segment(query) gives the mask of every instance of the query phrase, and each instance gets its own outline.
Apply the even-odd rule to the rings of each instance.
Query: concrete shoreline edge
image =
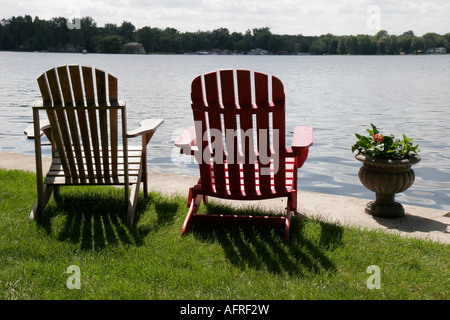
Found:
[[[339,225],[344,225],[371,230],[377,230],[394,233],[402,236],[419,238],[450,244],[450,212],[432,208],[408,205],[403,205],[406,213],[405,217],[392,219],[374,217],[364,212],[365,205],[371,199],[364,199],[303,191],[298,190],[298,211],[304,216]],[[149,170],[148,190],[158,192],[167,195],[179,195],[187,198],[189,188],[197,183],[198,177],[158,172]],[[34,155],[15,153],[0,151],[0,168],[11,170],[21,170],[35,172],[35,162]],[[285,199],[275,199],[260,201],[236,201],[232,202],[215,198],[214,201],[240,207],[247,206],[257,207],[263,210],[280,211],[284,210],[286,203]],[[43,167],[48,168],[51,160],[49,157],[43,157]]]

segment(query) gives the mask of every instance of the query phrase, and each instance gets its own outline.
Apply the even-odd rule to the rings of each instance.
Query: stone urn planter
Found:
[[[364,164],[359,171],[358,175],[361,182],[364,186],[376,194],[376,200],[370,202],[366,205],[365,212],[374,216],[393,218],[404,216],[405,212],[403,206],[394,200],[395,194],[407,190],[413,183],[415,179],[415,174],[411,166],[417,164],[422,159],[417,155],[413,155],[408,158],[399,160],[385,159],[374,159],[370,157],[359,154],[355,158]]]

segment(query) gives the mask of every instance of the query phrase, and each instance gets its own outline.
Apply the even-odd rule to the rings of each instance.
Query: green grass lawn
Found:
[[[424,240],[403,238],[395,235],[325,223],[309,218],[293,218],[290,242],[284,242],[282,231],[249,227],[242,228],[194,229],[186,237],[181,237],[181,229],[187,210],[185,198],[168,197],[152,192],[147,198],[141,197],[136,225],[130,231],[125,225],[123,189],[107,187],[62,188],[60,200],[56,201],[52,198],[45,212],[45,219],[39,223],[29,221],[29,213],[36,197],[35,174],[18,171],[0,170],[0,299],[54,299],[61,300],[84,299],[149,299],[176,300],[273,299],[277,300],[316,299],[425,299],[446,300],[450,298],[449,246]],[[374,274],[366,272],[371,264],[380,267],[380,289],[368,289],[367,280]],[[69,289],[67,284],[73,274],[66,271],[74,265],[80,269],[80,289]],[[211,203],[207,209],[215,212],[233,210]]]

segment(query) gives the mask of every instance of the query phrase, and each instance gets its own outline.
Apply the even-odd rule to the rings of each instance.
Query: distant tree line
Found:
[[[328,34],[317,36],[291,35],[281,35],[273,34],[268,27],[255,28],[244,33],[231,32],[226,28],[221,28],[210,31],[181,32],[173,28],[162,29],[148,26],[138,29],[130,22],[124,21],[120,26],[109,23],[102,27],[98,27],[92,17],[84,17],[78,20],[61,17],[44,20],[37,17],[33,18],[29,15],[0,20],[0,50],[19,51],[73,51],[78,52],[83,50],[99,53],[127,53],[127,43],[137,42],[143,45],[146,53],[189,53],[202,51],[226,53],[246,53],[253,49],[258,48],[272,54],[293,54],[306,53],[319,55],[328,54],[372,55],[377,54],[407,54],[424,52],[429,48],[444,47],[450,54],[450,32],[444,35],[433,33],[427,33],[422,36],[415,36],[413,31],[407,31],[400,35],[390,35],[386,30],[381,30],[374,36],[364,34],[339,36]]]

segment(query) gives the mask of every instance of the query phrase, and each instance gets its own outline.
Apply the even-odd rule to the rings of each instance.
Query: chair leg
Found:
[[[130,229],[132,227],[134,223],[135,213],[137,205],[139,193],[139,189],[141,182],[141,176],[142,172],[138,175],[136,184],[132,184],[132,189],[129,195],[128,203],[127,218],[127,224]]]
[[[38,220],[42,218],[44,209],[48,202],[55,187],[53,186],[48,185],[44,184],[43,186],[43,190],[42,199],[38,198],[35,203],[30,213],[30,220]]]
[[[60,199],[60,186],[55,185],[53,191],[53,193],[55,200]]]
[[[139,189],[139,184],[133,184],[129,199],[128,200],[127,219],[127,225],[130,229],[132,227],[134,223],[135,213],[137,205],[137,201]]]
[[[142,157],[141,161],[142,171],[142,175],[143,188],[144,196],[147,197],[148,193],[148,179],[147,158],[147,145],[151,139],[154,133],[153,131],[152,133],[146,134],[142,136]]]
[[[141,179],[143,184],[143,192],[145,197],[147,197],[148,193],[148,177],[147,162],[146,157],[147,156],[143,157],[141,167],[142,165],[142,175]]]
[[[139,188],[139,183],[132,185],[132,190],[131,190],[128,208],[127,215],[127,219],[128,227],[132,227],[134,223],[135,214],[138,200]]]
[[[186,216],[182,229],[182,236],[189,232],[192,226],[192,218],[196,213],[197,212],[201,202],[203,198],[203,195],[197,195],[193,197],[192,196],[190,203],[189,210]]]
[[[291,214],[291,210],[292,210],[290,201],[288,199],[287,206],[287,213],[285,221],[285,232],[284,237],[286,241],[289,241],[290,233],[290,226]]]
[[[142,178],[143,188],[143,192],[145,197],[149,196],[148,195],[148,175],[147,170],[144,170]]]

